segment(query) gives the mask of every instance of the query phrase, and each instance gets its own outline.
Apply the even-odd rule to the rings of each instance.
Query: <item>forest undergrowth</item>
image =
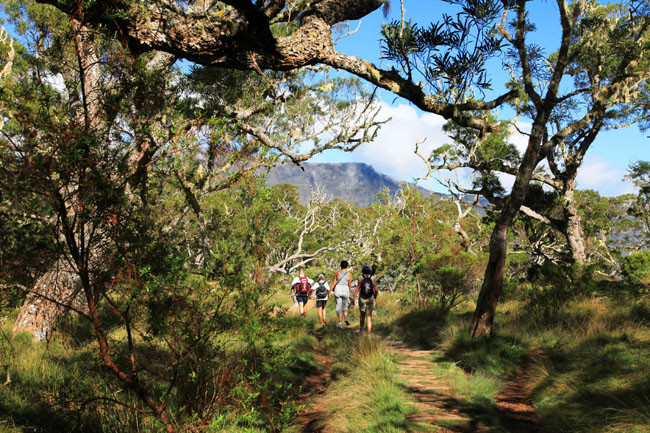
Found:
[[[422,431],[412,418],[418,411],[398,370],[399,359],[386,344],[397,339],[415,348],[431,349],[429,373],[448,386],[458,411],[471,416],[472,424],[440,422],[440,431],[506,432],[498,406],[498,396],[515,372],[524,368],[525,387],[539,418],[539,432],[650,432],[650,304],[647,295],[635,294],[613,283],[589,294],[583,294],[563,302],[551,314],[512,294],[500,305],[497,326],[490,337],[471,340],[467,333],[473,305],[467,302],[444,316],[434,308],[419,309],[396,294],[381,294],[375,319],[375,336],[370,339],[357,331],[358,311],[351,309],[351,327],[341,330],[331,326],[319,328],[314,308],[301,320],[282,294],[269,301],[288,310],[274,319],[275,337],[265,343],[273,348],[256,351],[260,359],[243,361],[252,367],[241,371],[216,415],[208,423],[183,419],[181,407],[172,407],[175,418],[184,422],[183,432],[204,431],[261,432],[265,431],[384,432]],[[75,317],[67,317],[51,341],[34,345],[27,334],[11,335],[11,315],[3,321],[0,345],[2,378],[11,380],[0,387],[0,432],[154,432],[163,430],[152,418],[145,416],[136,399],[120,394],[99,370],[94,339],[75,325]],[[330,374],[328,387],[316,395],[301,386],[308,375]],[[308,431],[295,423],[297,413],[315,405],[320,412]],[[327,372],[322,370],[315,355],[316,351],[331,358]],[[330,320],[335,317],[332,304],[328,306]]]

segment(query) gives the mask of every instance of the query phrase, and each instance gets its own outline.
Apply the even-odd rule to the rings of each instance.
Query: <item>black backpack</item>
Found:
[[[316,292],[316,299],[319,300],[324,300],[326,299],[328,294],[328,290],[326,286],[322,283],[319,282],[315,292]]]
[[[368,276],[365,276],[361,282],[360,292],[360,296],[365,299],[367,299],[373,296],[374,296],[374,284],[372,278]]]

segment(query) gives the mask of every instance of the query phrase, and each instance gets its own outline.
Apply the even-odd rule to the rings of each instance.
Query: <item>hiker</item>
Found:
[[[312,291],[313,280],[306,277],[304,273],[304,269],[301,268],[299,271],[299,275],[292,280],[290,295],[292,295],[295,291],[296,299],[297,303],[298,301],[299,310],[301,317],[305,318],[307,310],[307,303],[310,295]]]
[[[327,324],[326,315],[326,308],[327,301],[329,297],[329,292],[330,286],[325,280],[325,275],[321,273],[318,276],[318,283],[316,284],[314,289],[315,293],[317,312],[318,310],[319,323],[323,325]]]
[[[343,320],[348,327],[350,324],[348,318],[348,308],[350,297],[350,287],[351,279],[348,270],[348,262],[344,260],[341,263],[341,270],[336,272],[332,284],[328,293],[328,297],[331,296],[331,292],[334,291],[336,306],[336,312],[339,320],[338,327],[343,328]]]
[[[367,327],[368,337],[371,337],[372,325],[372,315],[375,308],[375,299],[378,293],[377,285],[372,276],[374,272],[369,264],[364,264],[362,267],[362,275],[358,281],[357,288],[352,299],[357,299],[358,294],[358,303],[360,318],[360,332],[363,332],[364,325],[364,321],[367,322]]]

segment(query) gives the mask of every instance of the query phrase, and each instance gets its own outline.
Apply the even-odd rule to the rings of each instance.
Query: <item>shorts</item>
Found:
[[[327,302],[326,298],[325,300],[316,300],[316,307],[319,308],[325,308]]]
[[[296,302],[301,303],[302,303],[305,305],[307,304],[308,300],[308,295],[296,295]]]
[[[345,295],[347,296],[335,296],[336,304],[336,313],[339,314],[343,314],[343,312],[348,310],[349,300],[349,295]]]
[[[368,308],[371,312],[375,309],[375,298],[372,296],[368,298],[359,297],[359,311],[365,313]]]

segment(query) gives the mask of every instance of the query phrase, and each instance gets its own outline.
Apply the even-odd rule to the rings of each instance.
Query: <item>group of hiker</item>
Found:
[[[338,318],[338,323],[337,327],[342,328],[344,324],[349,327],[348,308],[358,300],[358,304],[360,315],[360,333],[366,324],[368,336],[371,336],[372,326],[372,315],[375,308],[375,302],[378,292],[377,283],[373,277],[374,273],[373,267],[368,264],[362,265],[361,275],[357,280],[356,286],[353,285],[353,279],[349,270],[349,263],[345,260],[340,263],[340,270],[335,273],[331,285],[328,284],[323,273],[319,274],[317,283],[305,276],[304,269],[299,269],[299,275],[292,280],[290,295],[295,297],[301,316],[306,318],[307,306],[310,296],[314,295],[320,324],[327,325],[326,310],[326,305],[333,292],[336,305],[336,311]],[[356,287],[353,295],[351,296],[352,287]]]

